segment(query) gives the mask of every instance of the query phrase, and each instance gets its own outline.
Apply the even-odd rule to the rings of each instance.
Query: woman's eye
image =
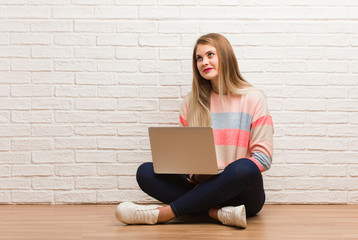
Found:
[[[210,57],[214,56],[214,53],[209,53],[208,56]]]
[[[197,61],[199,61],[203,58],[199,56],[198,58],[197,56]]]

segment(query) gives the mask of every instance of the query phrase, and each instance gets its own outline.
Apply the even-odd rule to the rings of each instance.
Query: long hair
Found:
[[[210,33],[200,37],[196,42],[195,46],[194,46],[192,62],[193,74],[192,91],[189,99],[188,126],[211,126],[210,105],[210,98],[212,89],[211,82],[205,79],[201,76],[197,67],[196,51],[199,44],[215,46],[218,58],[218,78],[219,96],[234,94],[243,94],[248,87],[252,87],[252,85],[247,82],[240,73],[236,57],[230,42],[222,35],[215,33]]]

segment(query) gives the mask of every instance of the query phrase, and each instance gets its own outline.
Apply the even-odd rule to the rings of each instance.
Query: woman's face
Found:
[[[215,83],[217,84],[218,76],[218,68],[219,62],[216,50],[216,48],[210,45],[199,44],[197,45],[196,54],[197,68],[201,76],[205,79],[212,81],[212,84]]]

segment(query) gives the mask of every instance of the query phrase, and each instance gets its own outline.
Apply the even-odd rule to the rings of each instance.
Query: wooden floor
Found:
[[[116,205],[0,205],[0,240],[33,240],[47,240],[98,239],[102,240],[115,239],[166,239],[247,239],[273,240],[286,239],[320,239],[324,240],[333,239],[358,239],[358,205],[265,205],[263,209],[259,215],[248,219],[248,228],[244,230],[222,225],[212,220],[200,217],[185,217],[172,221],[167,224],[149,225],[124,225],[117,221],[114,216]]]

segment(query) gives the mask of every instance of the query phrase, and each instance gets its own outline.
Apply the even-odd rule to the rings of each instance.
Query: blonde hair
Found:
[[[199,44],[215,46],[218,58],[218,82],[219,94],[220,96],[234,94],[242,94],[249,88],[253,86],[246,81],[240,73],[236,57],[230,42],[222,35],[215,33],[210,33],[200,37],[196,42],[193,52],[192,66],[193,70],[193,74],[192,91],[189,100],[188,125],[191,126],[211,126],[210,105],[210,98],[212,89],[211,82],[205,79],[201,76],[197,67],[196,51]]]

